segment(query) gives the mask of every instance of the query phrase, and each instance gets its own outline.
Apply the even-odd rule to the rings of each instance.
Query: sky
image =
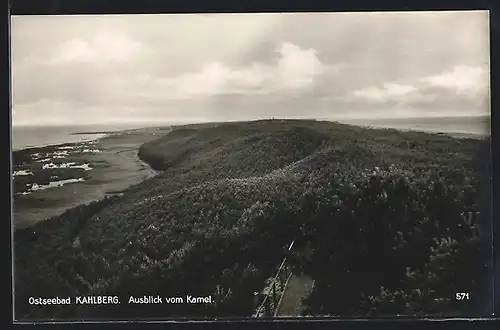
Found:
[[[456,12],[409,12],[218,14],[49,16],[13,16],[11,24],[12,125],[50,125],[146,122],[189,122],[260,119],[265,118],[303,118],[340,119],[489,115],[489,13],[485,11]]]

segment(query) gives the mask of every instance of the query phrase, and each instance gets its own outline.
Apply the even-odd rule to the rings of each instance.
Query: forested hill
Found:
[[[368,315],[372,313],[456,313],[466,308],[463,302],[455,302],[455,292],[474,292],[484,259],[481,251],[479,221],[481,215],[479,170],[483,170],[483,141],[392,130],[375,130],[329,122],[294,120],[268,120],[264,121],[177,126],[170,134],[141,146],[139,156],[162,174],[127,190],[123,195],[76,208],[16,234],[16,317],[114,318],[196,316],[251,316],[254,308],[253,293],[263,289],[265,279],[272,276],[284,255],[284,248],[294,237],[298,237],[293,258],[296,269],[315,279],[315,290],[308,301],[310,314]],[[130,295],[194,296],[213,295],[213,305],[120,305],[112,307],[29,307],[28,296],[120,295],[125,302]]]

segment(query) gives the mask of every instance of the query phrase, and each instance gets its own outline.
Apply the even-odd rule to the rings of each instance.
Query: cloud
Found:
[[[276,77],[278,80],[278,84],[285,87],[298,88],[311,85],[315,77],[323,72],[323,65],[318,59],[316,50],[312,49],[302,49],[298,46],[290,43],[282,43],[280,47],[277,50],[280,56],[276,70]]]
[[[438,13],[408,13],[293,14],[155,15],[120,15],[17,17],[12,21],[12,93],[15,121],[49,121],[52,117],[70,121],[97,122],[105,118],[120,120],[127,118],[213,118],[252,118],[256,116],[304,116],[333,117],[341,114],[380,116],[386,114],[405,115],[410,111],[435,112],[444,111],[476,114],[484,109],[489,97],[487,73],[489,57],[488,12]]]
[[[177,74],[165,75],[153,72],[143,72],[131,68],[132,63],[122,62],[139,50],[137,46],[110,47],[117,50],[110,50],[101,42],[96,42],[100,47],[91,47],[86,43],[82,43],[78,46],[72,45],[71,53],[67,52],[57,58],[57,65],[44,65],[40,64],[20,65],[13,68],[13,103],[35,102],[43,98],[65,101],[73,101],[96,105],[108,104],[125,106],[150,104],[159,105],[170,100],[182,100],[194,98],[207,98],[225,94],[266,95],[274,93],[295,93],[312,88],[319,77],[326,72],[333,73],[331,66],[326,66],[321,63],[313,49],[304,49],[294,44],[283,42],[276,49],[276,57],[272,63],[255,62],[249,65],[231,66],[220,61],[207,62],[196,70]],[[102,66],[102,61],[92,63],[100,57],[110,61],[119,59],[120,63],[112,62]],[[124,41],[113,43],[117,45],[125,45]],[[76,66],[68,61],[80,62]],[[128,47],[133,51],[123,52]],[[162,62],[157,58],[158,66]],[[163,66],[169,66],[167,61]],[[33,72],[39,73],[33,77]]]
[[[256,112],[265,105],[276,107],[280,104],[297,103],[299,98],[312,93],[317,84],[327,75],[333,78],[339,71],[339,66],[323,64],[318,58],[316,50],[304,48],[288,42],[281,42],[275,46],[275,58],[264,62],[257,61],[244,65],[230,65],[220,61],[210,61],[189,72],[167,75],[150,71],[133,70],[131,63],[122,61],[128,58],[121,57],[122,63],[110,62],[118,56],[108,56],[109,63],[102,65],[92,62],[97,58],[97,54],[105,54],[104,47],[94,48],[92,53],[88,52],[89,46],[74,46],[72,56],[67,54],[50,65],[32,62],[27,65],[17,65],[13,71],[13,99],[16,110],[13,119],[16,124],[27,122],[29,118],[22,114],[35,114],[37,108],[56,122],[61,123],[74,121],[77,117],[70,115],[78,111],[82,118],[103,118],[104,113],[121,118],[159,117],[168,118],[184,117],[188,113],[198,118],[227,112],[227,102],[233,104],[235,113]],[[145,58],[141,58],[132,63],[141,62]],[[39,73],[35,76],[31,75],[35,71]]]
[[[172,88],[173,96],[186,97],[201,95],[214,95],[224,93],[232,93],[236,92],[241,93],[250,92],[253,90],[257,91],[263,88],[273,78],[272,73],[262,66],[257,64],[247,68],[232,68],[220,62],[213,62],[203,66],[201,70],[197,72],[183,74],[176,77],[163,79],[159,79],[155,82],[153,77],[153,84],[158,82]]]
[[[303,49],[291,43],[283,42],[276,50],[278,57],[274,65],[270,65],[257,62],[247,66],[239,67],[231,67],[219,62],[214,62],[204,65],[200,71],[193,73],[187,73],[173,78],[159,79],[154,82],[176,91],[176,96],[185,97],[200,95],[211,95],[239,93],[258,94],[263,94],[289,90],[303,89],[314,86],[315,78],[324,72],[325,67],[319,60],[314,49]]]
[[[49,60],[49,64],[79,63],[77,62],[91,62],[98,63],[114,61],[126,61],[134,58],[140,52],[142,47],[141,43],[121,35],[107,31],[101,31],[88,41],[80,39],[72,39],[65,42],[56,49]]]
[[[421,78],[421,81],[429,87],[447,89],[454,91],[458,94],[466,96],[473,97],[483,94],[487,91],[489,83],[488,80],[487,71],[478,66],[470,66],[460,65],[453,68],[451,71],[443,72],[439,74]]]
[[[449,106],[452,104],[459,106],[466,104],[471,107],[484,105],[484,100],[488,95],[488,80],[487,71],[478,66],[470,66],[460,65],[454,67],[450,70],[442,72],[438,74],[415,79],[409,84],[404,84],[389,82],[384,83],[382,87],[368,87],[356,90],[349,94],[346,99],[354,102],[359,101],[371,104],[406,105],[416,105],[420,106],[431,103],[437,106]]]
[[[405,85],[394,83],[384,83],[382,87],[372,87],[356,90],[352,93],[351,97],[355,99],[376,103],[397,103],[401,104],[405,103],[409,103],[417,101],[432,101],[433,97],[425,96],[420,93],[418,88],[412,85]]]

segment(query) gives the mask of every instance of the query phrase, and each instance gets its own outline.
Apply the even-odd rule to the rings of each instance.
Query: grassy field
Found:
[[[314,279],[315,285],[304,313],[310,315],[383,315],[406,314],[457,315],[468,311],[468,303],[455,301],[455,292],[477,292],[479,275],[485,272],[481,225],[484,203],[480,203],[488,184],[480,175],[488,166],[488,141],[392,130],[376,130],[335,123],[299,120],[269,120],[263,121],[178,126],[169,134],[143,144],[139,150],[140,158],[162,173],[126,190],[122,195],[72,209],[61,215],[16,233],[16,318],[112,318],[202,316],[250,316],[254,310],[253,293],[261,290],[267,278],[273,276],[289,242],[297,236],[292,257],[294,269]],[[28,296],[105,295],[120,295],[123,304],[109,307],[61,306],[29,307]],[[214,304],[127,305],[128,296],[157,295],[166,296],[213,296]]]

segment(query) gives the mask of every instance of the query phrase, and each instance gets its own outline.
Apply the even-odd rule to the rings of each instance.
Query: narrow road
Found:
[[[277,310],[275,316],[278,317],[293,317],[300,316],[305,307],[301,300],[308,297],[311,292],[313,288],[313,281],[310,277],[302,275],[300,276],[292,275],[286,285],[284,292]]]

